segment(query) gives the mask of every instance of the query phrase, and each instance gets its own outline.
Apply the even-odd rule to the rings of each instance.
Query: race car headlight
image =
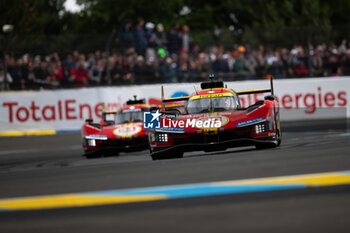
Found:
[[[255,130],[256,134],[259,134],[268,132],[268,128],[266,124],[264,123],[266,122],[255,125]]]
[[[155,139],[155,141],[160,142],[167,142],[168,140],[168,134],[166,133],[157,133]]]
[[[86,144],[91,147],[95,147],[96,145],[96,140],[108,140],[108,136],[104,135],[87,135],[86,137],[85,135]]]
[[[152,140],[153,142],[156,141],[156,138],[154,133],[150,133],[151,142]]]
[[[96,141],[93,139],[88,139],[87,142],[88,146],[95,147],[96,145]]]
[[[86,138],[84,139],[91,140],[108,140],[108,136],[104,135],[88,135],[84,137]]]

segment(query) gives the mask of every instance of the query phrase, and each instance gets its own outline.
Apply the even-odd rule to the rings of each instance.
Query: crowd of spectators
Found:
[[[134,23],[129,20],[125,21],[117,36],[118,47],[107,56],[105,52],[97,51],[87,54],[82,54],[76,51],[63,57],[56,53],[49,54],[45,56],[26,54],[17,58],[7,55],[7,82],[4,81],[4,67],[0,64],[0,90],[5,88],[5,83],[9,85],[11,90],[34,89],[48,89],[133,84],[201,81],[206,79],[209,73],[214,73],[219,79],[228,80],[241,80],[262,79],[266,74],[271,74],[278,78],[313,77],[338,76],[350,75],[350,43],[344,39],[339,45],[333,44],[329,45],[323,44],[306,48],[296,45],[290,48],[267,49],[260,45],[256,50],[247,45],[234,45],[230,48],[214,45],[201,48],[191,40],[190,31],[187,25],[180,26],[177,22],[166,33],[162,24],[145,23],[141,18]]]

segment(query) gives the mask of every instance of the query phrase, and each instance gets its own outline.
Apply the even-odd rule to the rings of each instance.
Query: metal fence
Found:
[[[0,67],[0,89],[16,89],[64,88],[85,86],[118,85],[164,82],[184,82],[199,81],[205,79],[209,73],[215,73],[219,79],[228,80],[241,80],[262,79],[267,73],[279,78],[335,76],[350,75],[350,42],[342,39],[350,39],[350,25],[345,25],[333,30],[329,28],[310,27],[298,28],[272,28],[268,30],[257,29],[250,31],[224,29],[208,31],[191,30],[184,46],[183,36],[178,36],[177,41],[171,40],[166,32],[155,36],[163,35],[164,39],[161,43],[153,43],[149,41],[148,46],[139,51],[137,45],[124,48],[118,39],[120,35],[115,30],[108,34],[88,34],[36,35],[10,35],[1,37],[1,43],[3,54],[3,61]],[[5,67],[10,78],[5,79]],[[333,31],[344,32],[340,34],[332,33]]]

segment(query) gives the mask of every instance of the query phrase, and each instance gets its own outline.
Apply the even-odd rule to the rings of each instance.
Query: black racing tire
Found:
[[[84,155],[87,159],[91,159],[98,158],[102,157],[102,155],[98,153],[87,153],[89,154],[84,154]]]
[[[277,120],[275,120],[275,124],[276,132],[277,143],[276,147],[280,146],[282,141],[282,134],[281,132],[279,119]]]
[[[281,146],[280,145],[282,141],[282,133],[280,127],[280,122],[279,111],[277,115],[274,108],[273,112],[274,110],[274,114],[275,128],[277,141],[277,145],[275,147]]]
[[[119,151],[115,151],[117,152],[110,152],[101,154],[101,158],[102,156],[105,157],[115,157],[119,156]]]
[[[172,152],[168,152],[154,153],[153,154],[151,153],[152,160],[159,160],[168,159],[183,158],[183,154],[184,154],[183,152],[173,151]]]
[[[277,143],[276,147],[279,147],[281,145],[282,141],[282,137],[280,133],[278,131],[277,135]],[[277,130],[279,131],[281,130]]]
[[[261,144],[256,144],[255,146],[257,150],[265,149],[274,148],[278,146],[278,144],[270,143],[259,143]]]

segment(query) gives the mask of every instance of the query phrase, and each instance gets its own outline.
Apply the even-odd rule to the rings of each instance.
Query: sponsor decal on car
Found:
[[[258,118],[246,121],[240,122],[236,124],[236,127],[241,127],[246,126],[257,123],[265,119],[263,118],[265,117],[262,117]]]
[[[140,132],[142,129],[142,127],[137,125],[127,125],[125,126],[121,126],[115,129],[113,132],[114,135],[123,137],[127,136],[131,136],[136,134]]]
[[[183,128],[172,128],[166,127],[162,127],[158,129],[157,128],[157,132],[161,132],[172,133],[184,133],[185,131],[185,129]]]
[[[191,100],[198,99],[209,98],[222,97],[229,96],[233,96],[233,94],[229,93],[217,93],[213,94],[208,94],[200,95],[196,95],[192,97],[191,96]]]

